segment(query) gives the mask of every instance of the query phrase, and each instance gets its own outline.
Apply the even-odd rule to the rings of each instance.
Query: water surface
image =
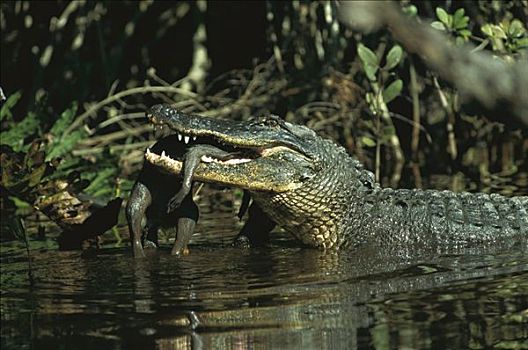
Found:
[[[383,252],[362,250],[330,254],[300,247],[286,235],[277,234],[270,247],[246,250],[230,247],[229,243],[239,227],[232,212],[202,207],[202,219],[189,256],[177,258],[170,255],[170,244],[150,253],[146,259],[133,259],[128,246],[107,245],[98,250],[59,252],[54,244],[33,245],[30,271],[25,248],[17,243],[3,243],[1,249],[1,341],[2,349],[13,348],[129,349],[134,348],[184,349],[233,348],[283,349],[420,348],[454,349],[483,348],[528,348],[528,256],[523,252],[510,251],[497,254],[471,254],[430,257],[386,257]]]

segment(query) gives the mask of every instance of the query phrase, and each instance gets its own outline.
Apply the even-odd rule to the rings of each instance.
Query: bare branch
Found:
[[[528,126],[528,63],[525,57],[516,63],[508,63],[494,57],[486,51],[473,52],[474,47],[467,45],[463,47],[458,47],[450,43],[444,35],[425,24],[418,23],[404,15],[394,2],[364,1],[345,1],[339,4],[339,16],[341,21],[352,28],[366,32],[386,26],[394,37],[398,41],[410,52],[416,53],[422,57],[427,65],[435,71],[444,79],[456,87],[465,102],[476,102],[487,111],[488,116],[500,110],[502,122],[509,122],[508,117],[513,116]]]

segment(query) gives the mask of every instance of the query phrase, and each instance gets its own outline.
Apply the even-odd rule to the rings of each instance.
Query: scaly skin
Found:
[[[507,247],[520,243],[525,245],[528,235],[528,197],[509,198],[498,195],[455,193],[449,191],[397,190],[380,187],[374,180],[373,174],[367,170],[341,147],[330,141],[323,139],[306,127],[288,123],[274,116],[239,122],[184,114],[166,105],[156,105],[146,113],[154,125],[167,127],[173,132],[197,137],[197,144],[209,144],[229,152],[245,152],[253,160],[242,164],[201,163],[194,168],[193,180],[223,184],[248,190],[259,210],[249,210],[255,214],[245,226],[259,228],[259,236],[264,235],[263,229],[251,222],[263,220],[270,231],[277,224],[307,245],[325,249],[373,244],[381,249],[391,249],[397,252],[412,250],[446,252],[478,245],[501,246]],[[183,170],[181,161],[151,153],[146,159],[153,164],[173,173],[179,173]],[[249,233],[244,228],[242,233],[252,241],[258,239]]]

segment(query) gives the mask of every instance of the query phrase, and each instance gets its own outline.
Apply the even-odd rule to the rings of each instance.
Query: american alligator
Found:
[[[513,245],[525,246],[528,235],[528,196],[508,198],[497,194],[465,193],[431,190],[383,188],[374,180],[374,176],[342,148],[331,141],[322,138],[309,128],[287,122],[276,116],[258,117],[248,121],[224,120],[182,113],[168,105],[156,105],[147,110],[147,116],[156,129],[164,129],[166,134],[178,135],[181,143],[209,145],[237,156],[228,162],[203,155],[199,164],[193,168],[193,180],[226,185],[248,190],[254,200],[249,210],[249,218],[241,232],[241,238],[247,237],[251,243],[263,240],[277,224],[307,245],[324,249],[374,244],[381,249],[392,249],[397,252],[402,248],[420,251],[444,252],[477,245],[500,246],[507,248]],[[152,164],[174,174],[182,174],[184,167],[182,161],[147,149],[146,160]]]

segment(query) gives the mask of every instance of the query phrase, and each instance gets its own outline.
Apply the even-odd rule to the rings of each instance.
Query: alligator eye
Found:
[[[275,127],[279,126],[279,122],[276,119],[268,118],[264,120],[264,124],[267,126],[271,127]]]

